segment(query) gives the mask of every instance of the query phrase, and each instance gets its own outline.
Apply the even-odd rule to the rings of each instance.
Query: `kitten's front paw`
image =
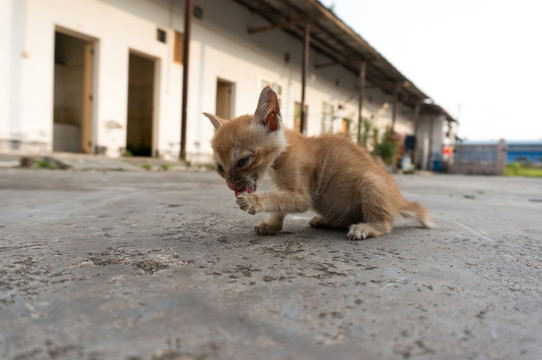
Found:
[[[370,228],[364,224],[352,224],[350,228],[348,233],[347,236],[350,240],[363,240],[367,238],[372,236]]]
[[[254,215],[256,213],[261,211],[261,205],[258,200],[258,195],[253,194],[249,193],[242,193],[237,196],[236,201],[236,202],[242,210],[246,211],[250,214]]]
[[[254,230],[256,234],[261,235],[274,235],[280,231],[282,230],[282,226],[272,225],[274,224],[269,224],[265,222],[261,222],[261,223],[256,226],[255,226]]]

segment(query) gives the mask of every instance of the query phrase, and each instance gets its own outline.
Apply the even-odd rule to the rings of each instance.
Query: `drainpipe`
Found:
[[[191,0],[185,0],[185,16],[184,33],[183,56],[183,71],[182,94],[181,123],[181,141],[180,158],[184,160],[186,159],[186,136],[187,114],[188,77],[189,71],[189,52],[190,36],[193,1]]]

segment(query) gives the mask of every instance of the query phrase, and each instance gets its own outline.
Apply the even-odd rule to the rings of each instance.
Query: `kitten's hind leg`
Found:
[[[323,217],[320,215],[315,215],[308,223],[310,227],[317,228],[330,228],[334,227],[332,224]]]
[[[272,212],[267,222],[262,222],[256,226],[255,226],[254,230],[256,234],[261,235],[274,235],[283,229],[283,221],[286,214],[278,212]]]
[[[351,225],[349,231],[347,235],[350,240],[363,240],[369,237],[376,237],[390,232],[392,228],[392,223],[384,222],[380,223],[360,223]]]

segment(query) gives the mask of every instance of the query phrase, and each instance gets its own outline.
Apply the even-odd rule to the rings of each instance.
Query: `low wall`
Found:
[[[476,143],[466,144],[456,143],[454,151],[454,163],[449,166],[449,172],[459,174],[488,175],[503,175],[506,162],[506,154],[507,146],[503,139],[495,143]]]

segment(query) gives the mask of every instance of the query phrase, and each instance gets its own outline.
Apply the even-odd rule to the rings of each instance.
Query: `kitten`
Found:
[[[390,232],[395,218],[402,216],[416,219],[424,228],[431,228],[432,224],[425,209],[418,202],[409,202],[402,197],[393,179],[365,150],[346,138],[338,135],[326,134],[315,137],[306,137],[295,131],[284,129],[282,122],[277,95],[268,86],[262,90],[254,115],[245,115],[229,121],[204,112],[216,129],[212,142],[217,171],[226,181],[228,187],[235,191],[236,201],[240,208],[250,214],[265,212],[271,213],[268,221],[258,224],[254,230],[259,235],[273,235],[282,230],[285,214],[305,212],[311,208],[317,213],[308,224],[313,227],[349,228],[347,237],[352,240],[360,240],[385,234]],[[276,186],[278,191],[255,194],[258,184],[267,171]]]

